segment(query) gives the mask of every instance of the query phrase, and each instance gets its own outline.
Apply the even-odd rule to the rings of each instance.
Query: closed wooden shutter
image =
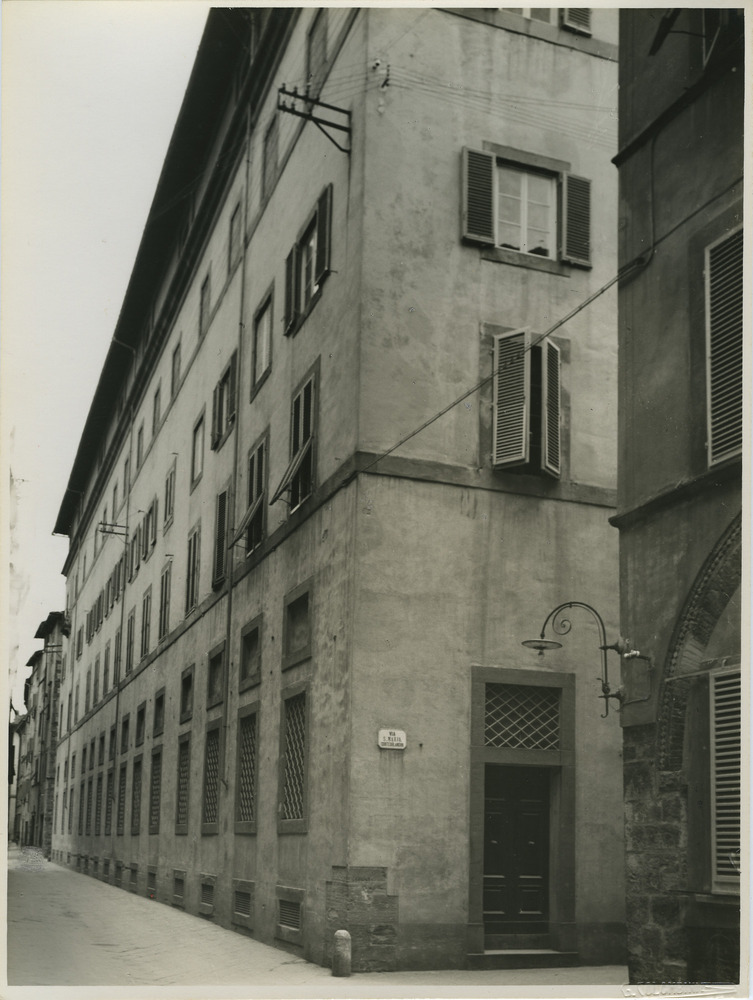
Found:
[[[575,9],[569,8],[562,10],[562,27],[575,32],[588,35],[591,35],[591,9]]]
[[[284,333],[287,334],[291,332],[296,322],[298,315],[298,276],[299,272],[298,261],[299,255],[297,244],[291,250],[286,259],[285,270],[285,304]]]
[[[561,408],[561,378],[560,349],[556,344],[547,339],[541,344],[542,361],[542,465],[544,470],[553,476],[558,477],[561,471],[561,445],[560,430]]]
[[[529,457],[530,341],[528,331],[516,331],[509,333],[495,335],[493,353],[494,374],[493,379],[493,423],[492,464],[496,467],[514,466],[526,463]]]
[[[739,884],[740,865],[741,785],[741,676],[739,672],[710,673],[712,824],[712,881],[714,889],[735,892]]]
[[[317,210],[317,235],[315,284],[320,284],[330,270],[331,215],[332,195],[332,185],[330,184],[324,190],[319,198]]]
[[[565,173],[562,178],[562,204],[560,232],[560,255],[562,260],[582,266],[591,266],[591,245],[590,236],[591,214],[591,183],[589,179]]]
[[[495,241],[495,157],[487,152],[464,148],[462,163],[463,174],[462,178],[463,196],[462,232],[463,238],[470,241],[494,245]]]
[[[228,494],[226,490],[218,494],[216,505],[216,526],[213,583],[216,584],[221,582],[225,577],[226,527],[227,504]]]
[[[743,265],[743,231],[741,229],[706,249],[707,395],[707,450],[709,467],[740,453],[742,445]]]
[[[237,393],[236,389],[237,369],[237,349],[232,355],[230,365],[229,376],[227,386],[227,421],[228,425],[235,419],[236,409],[236,401]]]

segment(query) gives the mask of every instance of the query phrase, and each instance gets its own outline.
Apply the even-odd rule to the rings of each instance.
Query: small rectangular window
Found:
[[[252,357],[252,376],[251,381],[252,393],[257,388],[271,366],[272,330],[272,308],[273,300],[271,294],[257,313],[254,322],[254,335]]]
[[[256,828],[256,785],[257,763],[257,712],[242,708],[238,720],[237,766],[235,833],[253,833]]]
[[[121,738],[120,753],[122,754],[127,752],[129,745],[129,714],[126,714],[123,718],[121,724]]]
[[[104,832],[105,836],[111,835],[112,825],[113,802],[114,788],[114,774],[111,769],[107,775],[107,780],[105,802],[105,819]]]
[[[155,694],[153,724],[153,737],[162,734],[164,728],[165,710],[165,695],[164,688]]]
[[[283,647],[282,668],[286,669],[311,656],[312,652],[312,639],[310,597],[309,583],[305,583],[294,590],[286,597],[283,627]]]
[[[222,702],[224,693],[225,646],[223,642],[211,651],[208,658],[207,691],[207,708],[210,708]]]
[[[137,709],[136,724],[135,745],[138,746],[142,745],[145,737],[146,727],[146,704],[142,703]]]
[[[191,719],[193,707],[193,682],[194,666],[192,665],[183,671],[181,678],[180,705],[180,715],[179,722],[183,723]]]
[[[124,835],[125,823],[126,797],[127,775],[127,762],[120,767],[118,789],[117,816],[116,835],[120,836]]]

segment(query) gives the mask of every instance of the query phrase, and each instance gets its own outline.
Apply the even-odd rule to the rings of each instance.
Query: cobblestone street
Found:
[[[46,861],[36,848],[11,848],[8,861],[8,982],[12,986],[182,986],[205,987],[202,996],[219,986],[233,986],[233,991],[223,990],[222,997],[448,997],[452,996],[503,997],[535,995],[537,986],[546,986],[565,996],[623,996],[621,985],[626,982],[626,969],[619,967],[506,971],[448,971],[357,974],[347,979],[332,978],[330,971],[174,908],[159,904]],[[6,996],[21,995],[12,989]]]

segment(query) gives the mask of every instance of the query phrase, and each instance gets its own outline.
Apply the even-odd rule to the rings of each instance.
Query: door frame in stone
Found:
[[[575,902],[575,674],[561,672],[471,665],[470,827],[469,832],[469,904],[467,942],[467,953],[484,953],[483,904],[485,765],[489,763],[551,768],[550,793],[549,929],[552,949],[564,951],[576,951]],[[486,683],[560,688],[560,748],[556,750],[535,750],[491,747],[484,744]]]

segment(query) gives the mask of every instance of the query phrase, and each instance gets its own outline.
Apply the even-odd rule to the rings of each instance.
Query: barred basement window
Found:
[[[214,894],[215,886],[213,877],[210,881],[207,877],[202,877],[200,889],[200,901],[199,910],[201,914],[209,915],[213,913],[214,909]]]
[[[558,750],[560,746],[560,690],[556,688],[522,685],[486,684],[485,737],[484,741],[487,746],[545,750]]]
[[[576,33],[591,36],[591,9],[576,9],[568,8],[561,10],[561,26],[566,29]]]
[[[161,801],[161,780],[162,758],[161,750],[153,751],[152,757],[149,808],[149,834],[159,834]]]
[[[110,874],[110,859],[103,859],[103,875],[105,880],[109,880]]]
[[[188,820],[189,791],[190,773],[190,734],[185,734],[179,742],[178,757],[177,791],[176,810],[176,834],[187,834]]]
[[[301,906],[300,902],[288,900],[278,899],[279,911],[279,924],[298,930],[301,928]]]
[[[117,818],[116,835],[121,836],[124,834],[125,820],[126,794],[127,770],[127,764],[123,764],[120,769],[119,776],[117,811]]]
[[[173,902],[178,905],[183,905],[185,893],[185,877],[186,873],[183,871],[174,871],[173,884]]]
[[[233,922],[241,924],[245,926],[249,926],[252,913],[253,899],[253,884],[237,880],[233,893]],[[239,887],[243,884],[243,888]]]
[[[739,672],[718,671],[710,674],[711,741],[712,853],[712,887],[716,892],[739,893],[741,858],[741,676]]]
[[[92,807],[93,789],[93,780],[89,779],[88,783],[87,794],[86,819],[85,832],[88,837],[91,833]]]
[[[119,861],[115,861],[115,866],[114,883],[116,887],[122,887],[122,879],[123,863]]]
[[[284,736],[282,806],[280,815],[282,821],[296,821],[293,830],[299,831],[305,814],[306,711],[306,693],[302,692],[285,700],[283,704],[283,732]]]
[[[742,444],[742,397],[743,321],[743,230],[740,229],[706,248],[705,274],[706,291],[707,383],[707,441],[708,465],[712,466],[741,453]]]
[[[557,478],[561,471],[561,379],[559,347],[548,338],[535,344],[527,329],[493,335],[493,418],[492,465],[496,468],[514,469],[528,473],[545,473]]]
[[[137,889],[138,877],[138,865],[132,863],[130,867],[130,888],[134,893]]]
[[[236,816],[236,832],[253,832],[255,828],[256,762],[257,750],[257,717],[255,711],[239,717],[238,726]]]
[[[140,834],[141,816],[142,778],[142,758],[136,758],[133,764],[132,791],[131,828],[131,833],[134,837]]]
[[[219,783],[220,741],[220,730],[217,726],[206,731],[205,750],[204,785],[202,816],[202,834],[217,833],[218,815]]]
[[[147,873],[147,886],[146,884],[147,893],[152,899],[156,895],[157,889],[157,872],[155,868],[150,867]]]
[[[86,786],[83,780],[80,785],[79,809],[78,820],[78,834],[79,836],[83,835],[83,829],[85,806],[85,798]]]

